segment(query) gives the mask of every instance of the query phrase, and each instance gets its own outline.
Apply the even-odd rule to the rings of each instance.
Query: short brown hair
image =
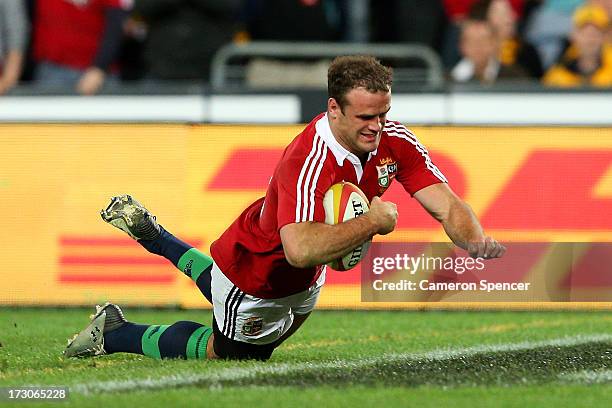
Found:
[[[328,97],[334,98],[342,110],[346,103],[346,95],[350,90],[358,88],[363,88],[372,93],[381,91],[386,92],[390,91],[392,83],[392,68],[383,66],[376,58],[369,56],[342,56],[334,58],[328,70]]]

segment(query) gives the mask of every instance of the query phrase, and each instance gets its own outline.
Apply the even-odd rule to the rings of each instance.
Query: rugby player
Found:
[[[165,257],[193,280],[213,307],[212,327],[184,320],[170,325],[151,325],[128,322],[118,306],[110,303],[98,307],[91,323],[70,342],[63,354],[78,357],[124,352],[142,354],[155,358],[246,359],[268,360],[275,349],[304,323],[314,308],[325,278],[325,264],[346,254],[358,245],[378,234],[389,234],[395,227],[398,215],[395,204],[379,199],[395,179],[442,225],[450,239],[474,257],[493,258],[502,256],[506,248],[486,235],[470,207],[454,194],[442,172],[433,164],[426,149],[401,123],[386,119],[391,106],[392,71],[374,58],[365,56],[336,57],[329,69],[327,110],[316,117],[286,148],[274,172],[265,196],[252,203],[212,245],[208,256],[175,237],[158,224],[155,217],[129,195],[114,197],[101,215],[104,220],[127,233],[149,251]],[[323,196],[331,186],[344,180],[359,186],[371,202],[370,211],[360,217],[334,225],[324,224]]]

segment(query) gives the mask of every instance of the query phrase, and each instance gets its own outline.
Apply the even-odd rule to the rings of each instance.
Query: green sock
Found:
[[[171,326],[169,325],[152,325],[146,330],[141,339],[142,345],[143,354],[152,358],[161,359],[161,354],[159,346],[159,339],[164,332]]]
[[[213,264],[213,259],[195,248],[191,248],[181,256],[178,262],[177,267],[193,280],[196,283],[202,273]]]
[[[142,354],[156,359],[169,358],[196,359],[207,359],[206,350],[209,339],[213,331],[210,327],[204,326],[196,322],[184,321],[180,321],[170,325],[152,325],[147,328],[141,338]]]
[[[192,333],[188,340],[186,350],[186,359],[206,359],[207,357],[206,351],[207,347],[208,341],[213,331],[211,327],[202,326]]]

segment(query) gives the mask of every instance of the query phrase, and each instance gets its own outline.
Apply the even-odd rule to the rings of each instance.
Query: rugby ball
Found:
[[[355,218],[369,211],[369,202],[366,196],[358,187],[351,183],[343,181],[332,186],[326,193],[324,197],[323,204],[325,211],[325,224],[334,225]],[[338,271],[345,271],[351,269],[358,264],[368,251],[371,241],[372,240],[368,240],[355,248],[346,255],[327,264],[331,268]]]

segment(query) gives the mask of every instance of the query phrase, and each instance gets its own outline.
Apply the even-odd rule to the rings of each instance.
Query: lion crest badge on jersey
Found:
[[[261,333],[263,326],[263,317],[254,316],[247,319],[243,325],[241,331],[244,336],[255,336]]]
[[[376,166],[378,175],[378,182],[379,186],[384,188],[388,187],[390,179],[389,178],[388,170],[387,165],[383,165],[385,166]]]
[[[385,158],[380,161],[381,166],[376,166],[377,170],[378,178],[378,184],[381,188],[382,191],[386,190],[389,186],[392,180],[395,176],[397,172],[397,163],[390,158]]]

